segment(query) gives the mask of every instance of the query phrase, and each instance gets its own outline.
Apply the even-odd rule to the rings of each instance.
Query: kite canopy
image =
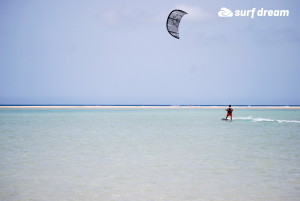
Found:
[[[167,20],[166,24],[168,32],[174,37],[178,39],[179,39],[179,34],[178,30],[180,22],[182,18],[185,14],[189,14],[184,11],[176,9],[176,10],[171,11],[171,12],[168,17]]]

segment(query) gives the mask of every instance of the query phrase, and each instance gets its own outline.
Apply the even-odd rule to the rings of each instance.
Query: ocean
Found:
[[[159,108],[77,108],[0,108],[0,201],[51,201],[55,200],[86,201],[218,201],[300,201],[300,109],[234,108],[233,121],[220,121],[226,114],[224,108]]]

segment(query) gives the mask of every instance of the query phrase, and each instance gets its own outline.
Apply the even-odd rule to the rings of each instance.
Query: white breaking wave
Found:
[[[247,117],[237,117],[232,119],[235,120],[242,120],[256,122],[271,122],[286,123],[300,123],[300,121],[296,120],[280,120],[265,118],[256,118],[249,116]]]

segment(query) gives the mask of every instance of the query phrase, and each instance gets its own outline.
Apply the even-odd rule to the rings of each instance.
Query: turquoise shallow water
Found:
[[[220,121],[225,115],[224,109],[84,109],[0,109],[0,200],[71,200],[78,201],[87,200],[122,201],[143,200],[148,201],[159,200],[188,201],[193,200],[230,201],[263,201],[267,200],[278,201],[286,200],[293,201],[300,199],[300,110],[286,109],[235,109],[233,122]]]

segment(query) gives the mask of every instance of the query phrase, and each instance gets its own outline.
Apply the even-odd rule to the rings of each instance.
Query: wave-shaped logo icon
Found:
[[[221,17],[232,17],[233,16],[233,12],[231,10],[224,7],[222,7],[218,13],[218,16]]]

